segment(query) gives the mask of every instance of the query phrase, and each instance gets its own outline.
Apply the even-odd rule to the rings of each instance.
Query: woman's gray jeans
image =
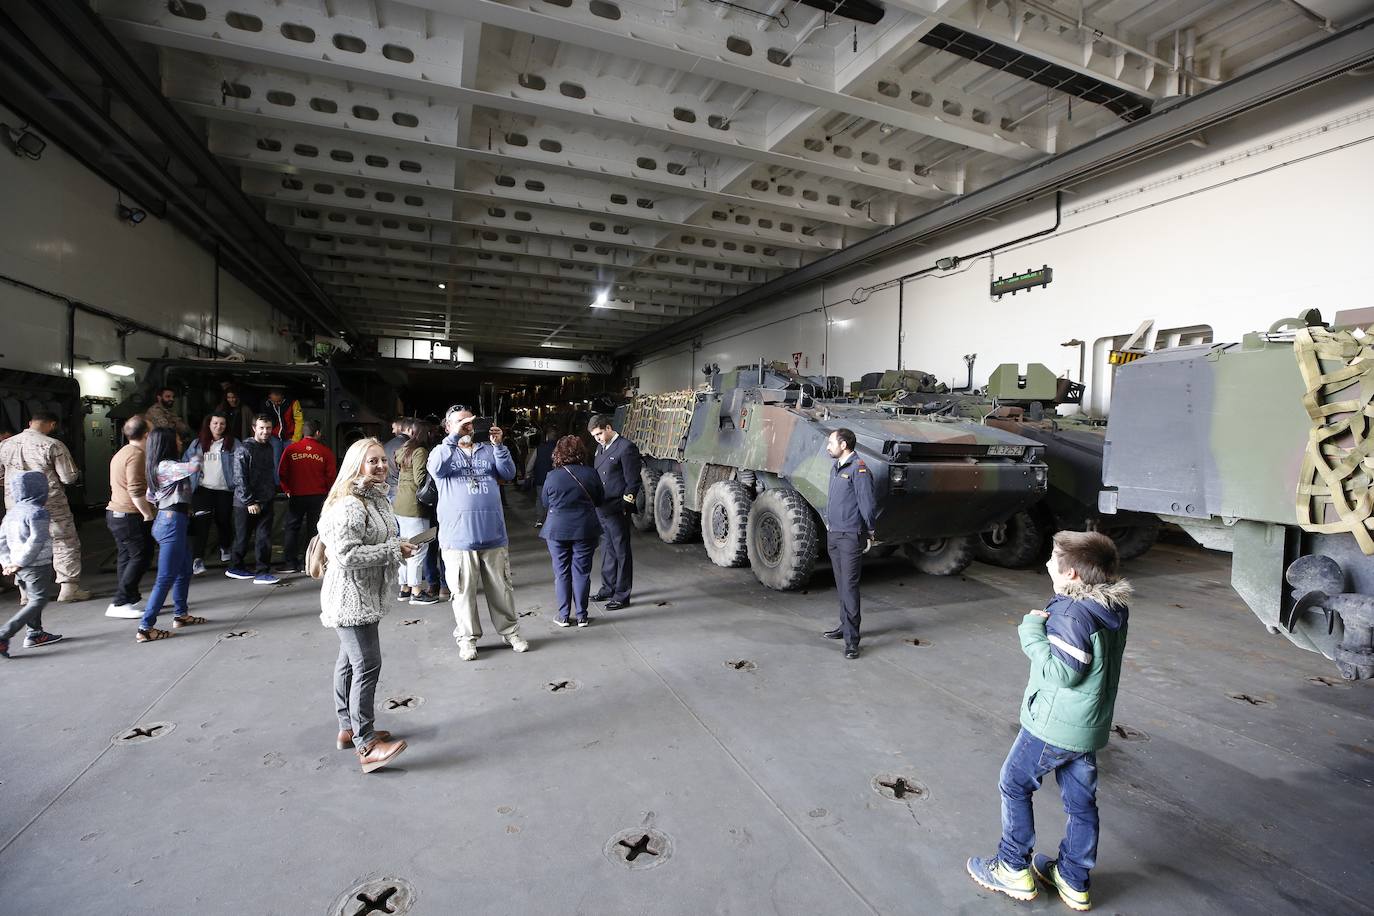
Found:
[[[381,659],[378,623],[361,626],[336,628],[340,642],[340,650],[333,679],[340,730],[352,730],[355,747],[360,750],[371,744],[374,739],[374,696],[381,668]]]

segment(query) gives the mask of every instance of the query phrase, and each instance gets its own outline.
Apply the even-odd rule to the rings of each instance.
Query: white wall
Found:
[[[962,354],[978,353],[974,382],[981,385],[998,363],[1044,362],[1058,373],[1077,375],[1077,350],[1058,345],[1074,337],[1089,341],[1089,401],[1104,410],[1109,390],[1103,381],[1093,384],[1093,345],[1104,364],[1109,338],[1130,333],[1144,320],[1153,318],[1155,330],[1209,324],[1217,341],[1229,341],[1311,306],[1324,314],[1369,304],[1368,266],[1374,254],[1374,78],[1345,77],[1206,133],[1207,149],[1185,146],[1076,189],[1066,195],[1060,232],[906,284],[903,367],[924,369],[957,386],[966,377]],[[726,369],[755,359],[788,360],[803,352],[803,369],[856,379],[865,372],[895,368],[897,355],[897,288],[877,292],[860,306],[847,301],[858,285],[869,286],[933,264],[937,258],[977,251],[1053,225],[1053,202],[1039,202],[998,222],[936,240],[865,271],[833,279],[714,326],[701,334],[702,348],[693,355],[690,344],[644,355],[635,372],[645,393],[689,387],[702,379],[698,367],[714,361]],[[992,301],[987,290],[992,276],[1014,274],[1046,264],[1055,270],[1051,286]]]
[[[0,151],[0,201],[4,201],[4,220],[0,232],[0,273],[71,299],[79,300],[207,347],[213,346],[213,310],[216,270],[212,254],[168,224],[151,215],[136,228],[116,218],[116,190],[50,141],[40,160],[32,161]],[[67,347],[67,308],[62,303],[0,281],[0,366],[61,375]],[[290,340],[277,332],[287,319],[232,276],[220,270],[220,352],[232,346],[251,357],[286,362],[292,358]],[[78,311],[74,351],[98,362],[121,357],[113,323]],[[127,362],[140,370],[139,357],[189,353],[192,349],[142,332],[127,338]],[[86,371],[83,360],[76,361],[85,395],[113,395],[112,378],[101,370]],[[0,120],[14,126],[24,121],[0,106]]]

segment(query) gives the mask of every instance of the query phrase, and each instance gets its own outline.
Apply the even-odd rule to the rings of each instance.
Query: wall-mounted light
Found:
[[[117,204],[117,215],[120,220],[136,226],[145,220],[147,215],[146,211],[140,208],[127,206],[121,202]]]
[[[124,364],[114,362],[106,364],[103,364],[103,368],[112,375],[123,377],[129,377],[134,375],[136,370],[134,368]]]
[[[28,129],[27,125],[17,128],[13,128],[6,124],[0,123],[0,140],[14,155],[36,160],[40,158],[47,145],[46,140]]]
[[[446,290],[446,283],[442,282],[437,283],[437,288],[440,290]]]
[[[609,296],[607,291],[603,290],[598,292],[595,299],[592,304],[592,308],[602,308],[606,307],[609,301]]]

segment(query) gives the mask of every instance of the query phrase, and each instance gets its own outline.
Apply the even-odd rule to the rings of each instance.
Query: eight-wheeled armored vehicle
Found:
[[[1328,330],[1315,312],[1275,323],[1267,332],[1246,334],[1241,342],[1166,349],[1119,367],[1114,382],[1101,499],[1102,511],[1150,511],[1183,528],[1203,546],[1232,552],[1232,585],[1270,631],[1334,660],[1346,679],[1374,677],[1374,502],[1369,404],[1374,396],[1374,349],[1369,332]]]
[[[637,445],[644,457],[644,499],[636,506],[635,523],[642,531],[653,527],[666,543],[685,543],[700,535],[713,562],[722,566],[750,566],[761,583],[775,589],[797,589],[808,580],[823,543],[830,461],[823,447],[831,431],[847,426],[857,435],[857,451],[872,472],[879,493],[875,535],[885,549],[903,547],[915,568],[936,575],[956,574],[971,562],[976,534],[1031,504],[1044,495],[1048,474],[1038,443],[963,419],[906,416],[886,406],[817,397],[829,380],[799,376],[783,364],[761,364],[714,372],[700,389],[637,398],[617,413],[617,428]]]

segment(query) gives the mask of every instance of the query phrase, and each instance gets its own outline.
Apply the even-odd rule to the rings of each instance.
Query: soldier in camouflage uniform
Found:
[[[154,402],[145,412],[144,416],[151,428],[172,428],[183,445],[188,444],[192,436],[192,431],[186,421],[174,411],[175,399],[175,390],[169,387],[163,387],[156,393]]]
[[[41,471],[49,481],[47,506],[51,521],[51,532],[56,578],[60,586],[59,601],[68,602],[90,599],[90,593],[80,590],[81,555],[76,523],[63,486],[75,483],[79,477],[79,469],[66,445],[51,436],[58,426],[58,418],[50,412],[40,411],[34,413],[27,429],[0,444],[0,486],[4,485],[6,477],[26,471]],[[7,509],[11,504],[9,489],[5,487]]]

